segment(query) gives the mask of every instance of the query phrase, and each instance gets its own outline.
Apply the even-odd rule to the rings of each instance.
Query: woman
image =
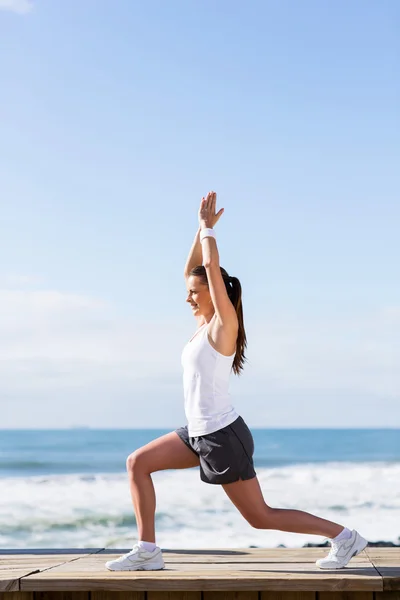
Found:
[[[223,213],[223,208],[216,214],[216,194],[210,191],[206,198],[202,198],[198,214],[200,226],[185,266],[185,276],[188,292],[187,300],[190,304],[198,326],[196,333],[183,350],[185,411],[188,425],[152,441],[129,456],[127,462],[131,493],[138,527],[139,541],[129,553],[106,563],[109,570],[155,570],[164,568],[161,550],[155,543],[155,495],[151,473],[167,469],[180,469],[200,466],[200,477],[206,483],[222,485],[227,495],[252,527],[326,536],[332,541],[329,555],[315,564],[322,569],[336,569],[344,567],[353,556],[361,552],[368,542],[357,533],[337,524],[298,510],[272,508],[265,503],[253,465],[253,438],[247,426],[231,404],[228,389],[228,383],[231,370],[238,375],[243,368],[247,343],[243,320],[240,281],[235,277],[230,277],[219,265],[219,255],[213,228]]]

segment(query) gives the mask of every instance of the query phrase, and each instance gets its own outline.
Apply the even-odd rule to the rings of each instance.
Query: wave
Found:
[[[53,461],[31,460],[18,460],[9,459],[5,460],[0,460],[0,470],[5,470],[30,469],[34,470],[54,468],[72,468],[77,468],[83,471],[91,466],[87,463],[72,462],[64,463],[58,463]]]
[[[10,535],[14,533],[29,535],[40,530],[50,532],[66,532],[75,530],[81,528],[114,528],[136,527],[136,519],[134,514],[128,515],[91,514],[83,517],[72,517],[64,520],[60,514],[59,520],[55,521],[51,518],[35,518],[21,522],[6,523],[2,523],[1,528],[2,535]],[[156,524],[162,525],[163,521],[168,521],[172,518],[168,514],[158,513],[156,516]]]
[[[9,459],[5,460],[0,459],[0,478],[13,477],[17,476],[24,477],[44,476],[43,477],[62,475],[80,475],[84,473],[86,477],[93,477],[104,474],[124,474],[126,471],[125,462],[116,460],[109,461],[104,470],[99,473],[99,466],[93,462],[88,462],[69,460],[62,461],[52,460]],[[298,458],[297,460],[282,458],[258,458],[255,462],[256,469],[281,469],[281,475],[277,472],[276,477],[288,477],[282,468],[300,466],[324,465],[328,467],[332,463],[326,462],[324,458],[311,460]],[[398,461],[373,461],[366,463],[361,459],[351,462],[355,465],[372,464],[380,465],[384,464],[389,465],[393,465],[400,464]],[[337,464],[346,465],[345,461]]]
[[[97,465],[92,462],[74,461],[64,461],[46,460],[12,459],[0,460],[0,476],[21,476],[28,477],[37,475],[76,474],[84,473],[89,474],[97,474],[99,470]],[[125,471],[125,465],[123,461],[114,461],[109,462],[105,471],[109,473],[121,473]]]
[[[37,476],[24,478],[12,477],[0,479],[0,546],[5,548],[82,547],[130,547],[136,538],[137,528],[131,502],[126,474],[83,474],[77,475]],[[398,484],[400,476],[400,463],[331,463],[322,465],[311,464],[256,469],[266,502],[273,507],[301,509],[359,530],[371,541],[383,539],[396,543],[400,530],[400,490]],[[324,541],[323,537],[252,529],[238,512],[220,487],[208,485],[200,481],[198,469],[159,472],[153,475],[157,498],[156,526],[158,543],[164,547],[179,548],[248,547],[252,545],[264,547],[288,546],[299,547],[306,543],[318,543]]]

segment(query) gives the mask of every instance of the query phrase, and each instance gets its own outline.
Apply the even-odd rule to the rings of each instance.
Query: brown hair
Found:
[[[242,300],[242,288],[239,279],[236,277],[230,277],[225,269],[220,267],[221,272],[228,295],[236,311],[238,319],[239,327],[236,348],[236,352],[232,368],[235,375],[240,375],[242,370],[243,370],[245,361],[247,360],[244,352],[247,345],[247,340],[244,326]],[[203,283],[204,283],[208,286],[207,272],[204,266],[200,265],[195,267],[190,271],[189,275],[200,277]]]

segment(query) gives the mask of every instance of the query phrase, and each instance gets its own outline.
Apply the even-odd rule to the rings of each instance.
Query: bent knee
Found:
[[[127,458],[126,461],[126,468],[128,472],[132,471],[135,465],[136,460],[135,453],[136,452],[132,452]]]
[[[248,521],[251,526],[252,527],[256,529],[267,529],[266,525],[265,523],[263,527],[258,521],[254,521],[250,520]]]
[[[255,529],[275,529],[274,522],[274,509],[269,507],[265,507],[267,508],[261,512],[263,513],[249,514],[246,518],[247,522]]]
[[[126,462],[126,466],[128,473],[132,475],[136,475],[142,472],[146,472],[146,462],[143,454],[139,448],[128,456]]]
[[[248,522],[251,526],[252,527],[256,529],[272,529],[272,523],[264,519],[265,520],[253,519],[248,519]]]

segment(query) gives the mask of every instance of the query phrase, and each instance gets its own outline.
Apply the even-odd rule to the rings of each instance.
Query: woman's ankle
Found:
[[[154,551],[157,546],[155,542],[151,542],[140,540],[139,540],[138,544],[140,548],[141,548],[149,552],[150,552]]]

